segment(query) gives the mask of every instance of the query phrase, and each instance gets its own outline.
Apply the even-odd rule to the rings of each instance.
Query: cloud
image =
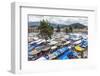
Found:
[[[88,18],[86,18],[82,17],[84,18],[80,17],[82,18],[76,17],[61,17],[47,16],[29,16],[29,22],[34,22],[39,21],[45,19],[43,20],[47,20],[52,23],[63,24],[68,25],[74,23],[80,23],[85,25],[88,26]]]

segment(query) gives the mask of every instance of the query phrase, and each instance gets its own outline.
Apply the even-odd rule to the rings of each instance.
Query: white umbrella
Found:
[[[83,41],[79,40],[77,41],[76,41],[72,44],[76,44],[76,45],[81,43]]]
[[[51,49],[53,50],[57,48],[57,46],[52,46]]]
[[[58,43],[59,42],[53,41],[52,41],[48,44],[50,45],[54,45]]]

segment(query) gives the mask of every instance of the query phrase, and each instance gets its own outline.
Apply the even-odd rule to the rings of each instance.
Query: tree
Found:
[[[66,34],[67,33],[69,33],[69,30],[67,26],[65,29]]]
[[[73,32],[73,29],[71,25],[69,28],[70,32]]]
[[[60,26],[58,24],[57,29],[56,33],[57,32],[60,32],[61,30],[60,31]]]
[[[49,25],[51,24],[48,23],[48,21],[43,19],[44,20],[40,21],[40,26],[38,28],[40,32],[41,37],[45,39],[46,40],[49,38],[51,38],[51,36],[53,33],[53,27]]]

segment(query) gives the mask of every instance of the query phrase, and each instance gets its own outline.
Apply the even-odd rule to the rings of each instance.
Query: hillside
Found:
[[[88,27],[84,25],[79,23],[75,23],[68,25],[62,24],[52,23],[48,23],[55,28],[57,28],[58,24],[60,28],[68,27],[72,26],[70,27],[77,29],[87,28]],[[28,22],[28,26],[31,27],[38,27],[40,24],[40,22]]]

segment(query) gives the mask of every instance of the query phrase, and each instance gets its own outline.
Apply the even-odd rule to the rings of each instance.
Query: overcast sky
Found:
[[[64,24],[68,25],[74,23],[80,23],[85,25],[88,26],[88,18],[84,17],[83,18],[81,17],[61,17],[47,16],[35,16],[31,15],[30,17],[29,15],[29,22],[35,22],[45,19],[43,20],[47,20],[52,23]]]

